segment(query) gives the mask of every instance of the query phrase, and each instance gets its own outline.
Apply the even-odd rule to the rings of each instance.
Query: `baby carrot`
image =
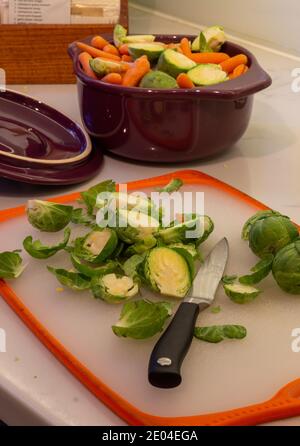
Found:
[[[96,36],[92,39],[91,44],[92,46],[101,50],[107,45],[109,44],[109,42],[101,36]]]
[[[230,79],[234,79],[242,75],[245,71],[246,65],[242,64],[238,66],[234,69],[234,70],[229,76]]]
[[[103,51],[108,53],[111,54],[118,56],[119,56],[119,52],[117,48],[113,45],[112,44],[108,44],[104,46]]]
[[[186,73],[183,73],[179,74],[176,80],[178,85],[180,88],[189,89],[194,88],[194,84],[193,83]]]
[[[118,73],[109,73],[100,80],[103,82],[112,84],[121,85],[122,83],[122,76]]]
[[[180,43],[180,47],[182,51],[183,54],[188,57],[191,58],[192,54],[191,48],[190,47],[190,43],[188,39],[183,37]]]
[[[79,56],[79,60],[81,64],[82,68],[85,73],[85,74],[94,79],[98,79],[96,75],[90,66],[90,60],[93,58],[86,52],[81,52]]]
[[[236,67],[237,67],[242,64],[247,65],[248,61],[248,59],[246,55],[240,54],[226,60],[220,63],[222,70],[228,73],[232,73]]]
[[[122,55],[129,55],[128,44],[122,44],[119,48],[119,53]]]
[[[81,42],[76,42],[78,48],[90,54],[93,58],[98,57],[109,59],[115,61],[120,61],[121,59],[120,57],[106,52],[95,48],[91,46]]]
[[[224,53],[210,52],[212,53],[192,53],[189,57],[190,59],[199,64],[204,64],[208,63],[215,64],[219,64],[225,61],[226,60],[230,59],[230,56]]]
[[[244,73],[243,74],[247,73],[247,72],[249,69],[250,68],[246,65],[245,64]]]
[[[124,54],[121,56],[121,60],[125,62],[129,62],[127,63],[133,62],[133,59],[130,55]]]
[[[122,82],[123,86],[129,87],[133,87],[138,85],[140,81],[144,76],[146,74],[150,71],[151,66],[147,56],[143,56],[138,59],[137,59],[133,65],[124,75],[123,80]]]

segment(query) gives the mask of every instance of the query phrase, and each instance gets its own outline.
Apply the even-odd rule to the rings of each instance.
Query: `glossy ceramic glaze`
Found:
[[[80,127],[64,115],[44,104],[31,98],[12,91],[0,91],[0,161],[9,163],[22,165],[45,164],[53,165],[73,163],[81,161],[89,155],[91,151],[91,146],[90,139]]]
[[[86,129],[96,142],[98,147],[130,159],[155,162],[183,162],[213,156],[231,147],[242,137],[249,123],[253,104],[253,94],[271,85],[271,78],[259,65],[255,57],[247,50],[228,41],[221,50],[233,56],[240,53],[246,54],[249,58],[250,70],[240,78],[209,87],[186,90],[182,89],[170,90],[151,90],[139,88],[126,88],[121,86],[109,85],[87,77],[83,72],[78,61],[79,52],[75,44],[70,45],[69,53],[73,60],[75,72],[77,76],[78,92],[82,118]],[[180,41],[182,36],[158,35],[155,39],[167,43]],[[90,43],[90,37],[84,41]],[[196,36],[188,36],[192,39]]]

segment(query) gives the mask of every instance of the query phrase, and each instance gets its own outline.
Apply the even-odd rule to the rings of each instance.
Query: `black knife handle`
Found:
[[[200,310],[198,304],[183,302],[179,307],[173,319],[167,329],[156,344],[151,355],[149,363],[148,376],[149,382],[154,386],[162,388],[173,388],[179,386],[182,380],[180,372],[182,363],[190,347],[193,337],[196,320]]]

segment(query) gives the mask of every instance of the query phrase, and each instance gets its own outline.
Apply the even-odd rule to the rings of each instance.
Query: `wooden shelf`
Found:
[[[111,33],[113,29],[114,25],[92,25],[0,25],[0,68],[4,69],[6,73],[6,80],[7,84],[54,84],[75,83],[75,77],[73,73],[72,63],[67,53],[67,48],[70,43],[88,36],[105,33]],[[123,26],[128,27],[128,0],[121,0],[121,12],[119,21]]]

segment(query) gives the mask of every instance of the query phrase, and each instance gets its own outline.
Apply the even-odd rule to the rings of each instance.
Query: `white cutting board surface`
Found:
[[[277,286],[271,276],[258,286],[264,291],[255,302],[242,306],[232,303],[219,286],[214,306],[220,304],[222,312],[213,315],[209,310],[199,315],[198,325],[235,324],[245,325],[248,331],[247,339],[240,341],[225,341],[219,345],[207,344],[195,339],[183,366],[183,383],[177,389],[165,390],[152,387],[147,380],[148,360],[152,349],[159,336],[143,341],[117,338],[110,328],[118,319],[122,306],[113,306],[92,298],[88,292],[78,293],[66,289],[62,292],[57,292],[57,288],[61,286],[47,270],[46,265],[71,268],[67,254],[63,252],[47,260],[35,260],[23,252],[23,258],[30,264],[18,280],[9,282],[26,305],[56,338],[95,374],[109,386],[141,410],[160,416],[172,416],[193,415],[225,410],[267,400],[284,385],[300,376],[300,355],[292,351],[292,330],[300,326],[300,298],[283,293]],[[230,257],[226,274],[245,274],[258,261],[240,237],[242,224],[257,210],[235,198],[208,186],[189,186],[181,190],[205,192],[205,213],[211,216],[215,223],[215,231],[202,248],[205,256],[217,241],[226,235],[230,244]],[[46,243],[58,240],[62,235],[41,233],[32,228],[24,216],[0,224],[1,251],[21,248],[24,237],[30,234]],[[146,290],[142,290],[142,297],[154,297]]]

